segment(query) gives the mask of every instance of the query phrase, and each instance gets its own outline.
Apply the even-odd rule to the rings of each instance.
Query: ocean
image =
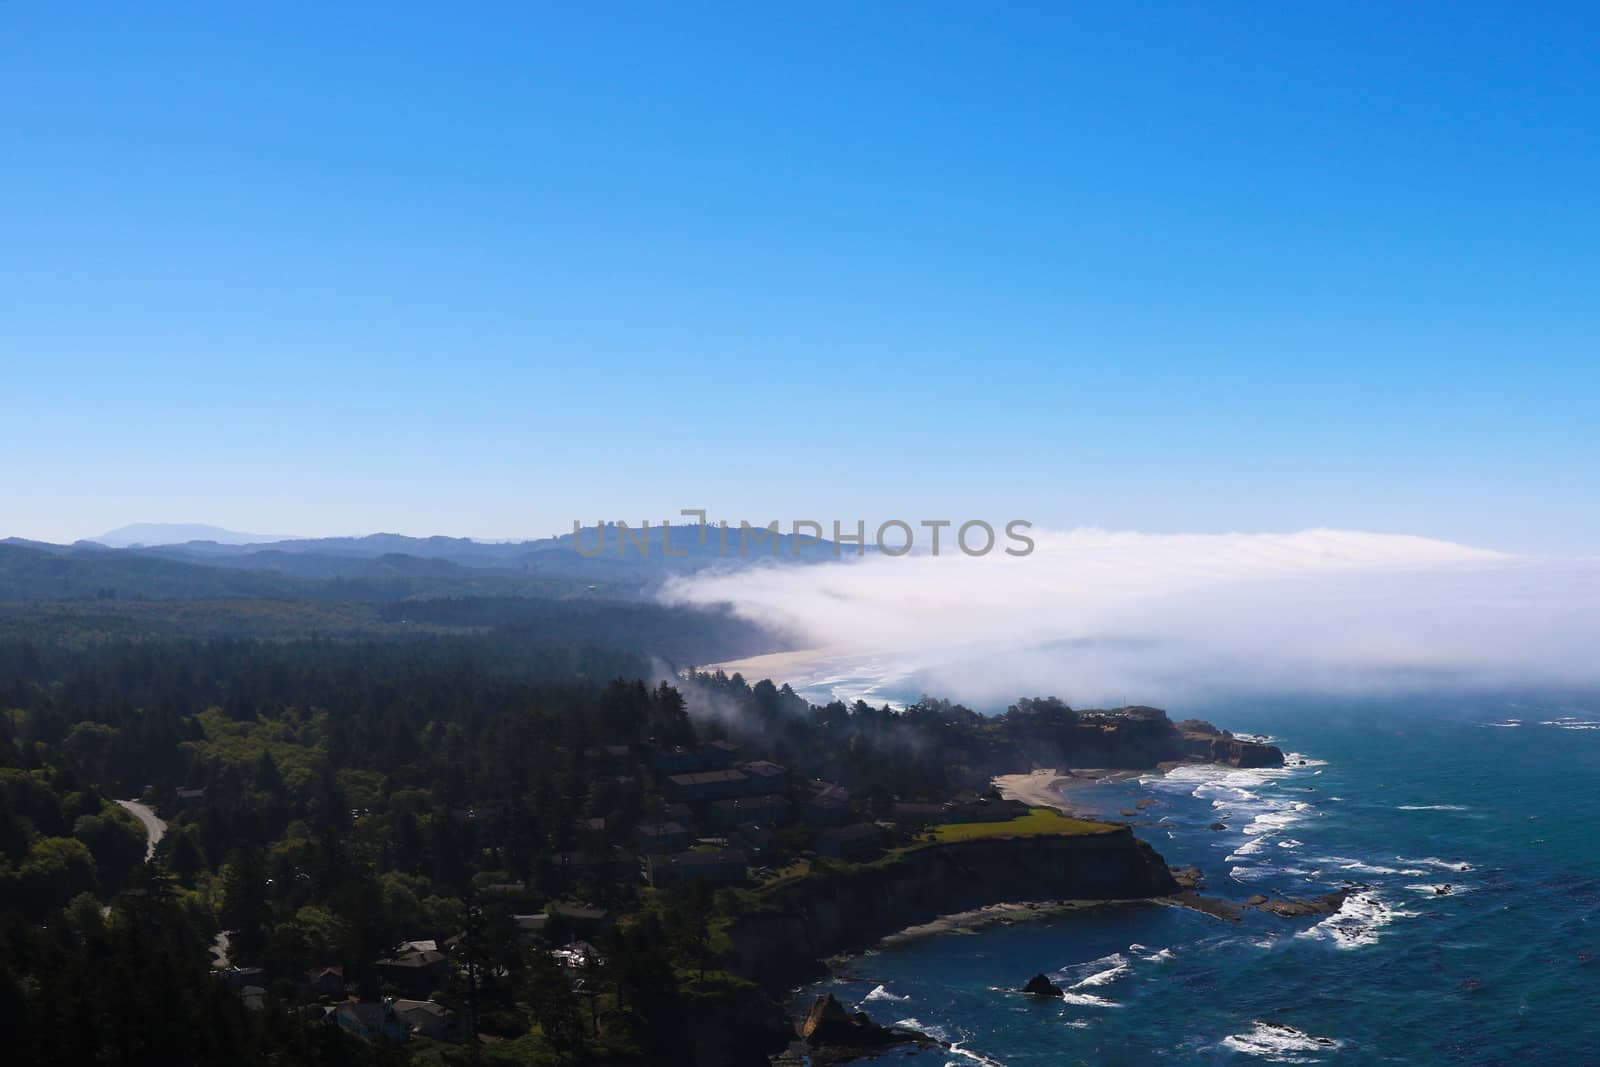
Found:
[[[1239,925],[1177,907],[1123,904],[905,940],[853,958],[802,996],[828,991],[884,1024],[901,1023],[953,1043],[951,1049],[891,1055],[896,1064],[1317,1064],[1600,1064],[1600,766],[1600,700],[1475,697],[1418,700],[1256,699],[1173,713],[1203,715],[1236,732],[1264,733],[1293,755],[1281,771],[1198,767],[1071,791],[1069,806],[1114,817],[1149,796],[1137,830],[1171,863],[1200,867],[1207,894],[1241,902],[1250,895],[1309,896],[1361,883],[1336,914],[1291,920],[1251,910]],[[1037,1000],[1012,991],[1041,971],[1067,990],[1064,1000]]]

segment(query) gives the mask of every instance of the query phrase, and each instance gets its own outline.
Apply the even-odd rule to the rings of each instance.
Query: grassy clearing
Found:
[[[940,843],[970,840],[1062,835],[1067,836],[1105,833],[1119,830],[1120,826],[1068,817],[1052,809],[1040,807],[1033,808],[1025,815],[1004,822],[977,822],[944,824],[935,827],[929,832],[933,842]]]

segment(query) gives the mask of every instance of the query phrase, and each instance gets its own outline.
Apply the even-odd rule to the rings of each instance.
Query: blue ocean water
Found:
[[[904,1023],[954,1042],[954,1050],[892,1056],[905,1064],[1248,1064],[1600,1064],[1600,766],[1600,701],[1475,699],[1430,701],[1277,701],[1210,709],[1208,716],[1237,732],[1267,733],[1293,755],[1289,768],[1267,771],[1195,768],[1072,792],[1070,805],[1113,815],[1150,796],[1139,831],[1170,863],[1200,866],[1207,878],[1206,894],[1241,901],[1252,894],[1304,896],[1364,883],[1336,915],[1291,920],[1253,911],[1238,925],[1192,911],[1156,905],[1120,905],[903,941],[862,955],[805,994],[827,990],[883,1023]],[[1010,991],[1041,971],[1068,990],[1065,1000],[1039,1001]]]

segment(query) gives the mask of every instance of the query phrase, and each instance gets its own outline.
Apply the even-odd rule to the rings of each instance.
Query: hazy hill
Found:
[[[108,547],[119,548],[140,545],[150,546],[176,544],[194,541],[209,541],[227,545],[259,544],[289,539],[287,535],[266,535],[238,532],[205,524],[159,523],[137,523],[118,528],[90,540]]]
[[[799,552],[791,535],[749,543],[741,556],[739,530],[729,531],[725,549],[718,530],[709,530],[703,544],[695,527],[674,527],[669,546],[660,527],[633,532],[624,550],[621,532],[611,526],[585,529],[577,552],[571,535],[524,542],[492,543],[445,537],[414,538],[393,534],[238,544],[204,540],[158,546],[113,548],[97,542],[57,545],[13,539],[0,542],[0,599],[19,600],[280,598],[309,600],[330,599],[379,602],[431,597],[548,596],[595,595],[628,598],[642,596],[668,577],[707,568],[830,561],[836,558],[831,542],[801,544]]]

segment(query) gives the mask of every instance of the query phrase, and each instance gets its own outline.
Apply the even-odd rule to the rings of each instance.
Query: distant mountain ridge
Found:
[[[109,548],[123,548],[135,546],[163,546],[198,541],[207,541],[225,545],[261,544],[294,539],[291,535],[268,535],[238,532],[207,524],[191,523],[137,523],[118,528],[89,540]]]
[[[449,596],[541,596],[597,593],[628,598],[643,595],[669,577],[716,567],[733,568],[761,563],[800,564],[855,558],[853,547],[836,554],[834,543],[782,534],[748,539],[742,553],[738,529],[728,531],[725,546],[719,530],[684,526],[626,531],[609,524],[583,529],[577,550],[572,534],[520,542],[484,542],[441,536],[420,538],[391,534],[236,543],[207,539],[168,544],[113,547],[94,540],[63,546],[12,538],[0,541],[0,599],[75,599],[98,598],[176,599],[259,598],[391,600]],[[192,528],[143,524],[113,533]]]

